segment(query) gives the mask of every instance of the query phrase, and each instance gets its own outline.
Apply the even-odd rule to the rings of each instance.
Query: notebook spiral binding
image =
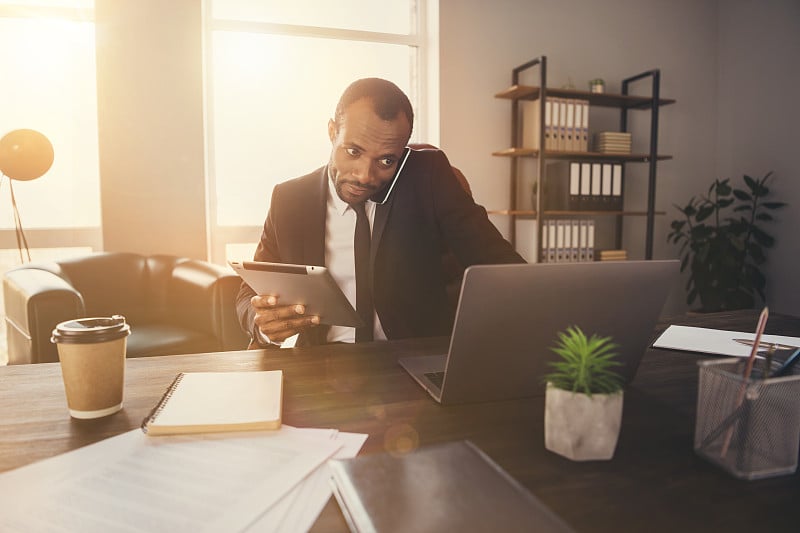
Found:
[[[185,374],[182,372],[179,373],[165,392],[157,404],[146,417],[142,420],[141,428],[144,433],[148,433],[148,426],[151,421],[155,420],[174,392]]]

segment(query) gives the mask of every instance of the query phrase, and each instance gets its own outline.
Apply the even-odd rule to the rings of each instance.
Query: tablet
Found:
[[[320,324],[354,327],[362,326],[363,322],[358,314],[325,267],[277,263],[246,261],[241,262],[229,261],[230,265],[243,280],[259,295],[275,295],[279,297],[279,305],[287,305],[302,304],[306,306],[306,314],[320,316]]]

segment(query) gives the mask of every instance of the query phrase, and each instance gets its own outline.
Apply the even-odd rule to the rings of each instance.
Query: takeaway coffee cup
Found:
[[[130,328],[123,316],[115,315],[110,317],[83,318],[66,321],[58,324],[52,333],[51,342],[56,343],[59,356],[69,412],[72,417],[82,419],[93,419],[113,414],[122,408],[127,337],[130,333]]]

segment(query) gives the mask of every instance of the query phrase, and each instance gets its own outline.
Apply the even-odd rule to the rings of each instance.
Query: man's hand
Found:
[[[314,315],[310,316],[305,315],[305,306],[300,304],[282,306],[278,306],[278,297],[273,295],[256,295],[251,298],[251,304],[255,311],[255,326],[273,342],[279,343],[306,328],[315,326],[319,324],[319,317]]]

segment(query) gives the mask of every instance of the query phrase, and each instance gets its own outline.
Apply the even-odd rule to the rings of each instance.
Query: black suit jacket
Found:
[[[524,262],[488,219],[485,209],[475,203],[458,181],[445,154],[437,149],[412,152],[387,202],[377,206],[373,224],[371,258],[374,305],[388,339],[411,337],[449,335],[453,325],[454,311],[445,291],[447,281],[442,266],[443,252],[450,249],[462,265]],[[324,266],[326,213],[328,185],[327,166],[309,174],[278,185],[274,189],[270,208],[254,260]],[[249,302],[254,293],[244,282],[237,298],[237,310],[243,329],[254,332],[254,312]],[[324,342],[327,328],[317,327],[301,336],[302,345]]]

